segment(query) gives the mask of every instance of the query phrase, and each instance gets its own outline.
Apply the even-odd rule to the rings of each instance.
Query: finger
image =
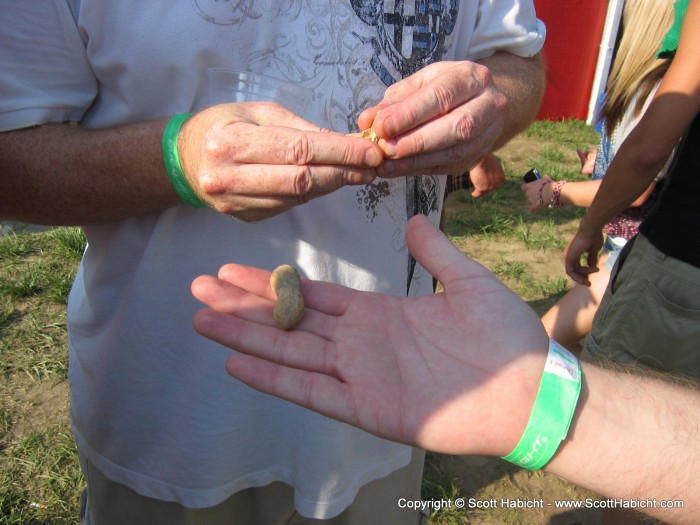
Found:
[[[303,118],[287,108],[284,104],[271,101],[253,101],[251,102],[231,102],[220,104],[216,106],[222,108],[222,112],[229,117],[231,121],[245,121],[255,123],[264,126],[285,126],[310,131],[323,131],[319,126]]]
[[[571,262],[567,256],[565,263],[565,270],[568,276],[577,283],[586,286],[590,286],[590,281],[588,278],[588,274],[598,271],[596,268],[583,267],[580,262],[580,259]]]
[[[230,195],[237,198],[244,197],[294,197],[289,203],[290,207],[306,202],[312,198],[328,194],[346,185],[362,185],[372,183],[377,175],[374,169],[363,169],[350,166],[304,165],[252,164],[244,164],[235,166],[235,172],[225,167],[206,172],[200,180],[200,187],[205,194],[213,198]]]
[[[584,268],[581,268],[581,270],[568,275],[575,281],[575,282],[584,286],[589,287],[591,286],[591,283],[586,272]]]
[[[205,309],[196,313],[193,319],[193,326],[198,333],[236,351],[255,356],[281,365],[320,372],[332,375],[336,374],[336,357],[335,346],[328,341],[310,332],[302,330],[286,331],[276,327],[209,309]]]
[[[406,237],[409,250],[420,264],[432,275],[444,284],[447,289],[453,281],[464,278],[491,276],[490,272],[464,254],[424,215],[417,215],[410,220],[407,226]]]
[[[374,142],[355,136],[330,132],[301,130],[290,127],[276,126],[261,126],[248,122],[235,122],[210,133],[207,138],[206,148],[209,153],[223,159],[230,158],[239,163],[255,164],[257,163],[287,165],[321,164],[364,167],[374,167],[380,164],[383,159],[383,152]]]
[[[590,250],[587,256],[588,274],[593,273],[598,271],[597,265],[598,259],[598,250]]]
[[[243,355],[234,355],[226,362],[226,370],[230,375],[257,390],[270,394],[315,411],[332,418],[355,423],[352,410],[353,404],[350,399],[347,386],[336,378],[322,374],[280,366],[254,357]]]
[[[270,284],[271,271],[241,264],[234,263],[230,263],[221,267],[218,273],[218,277],[222,280],[234,285],[248,292],[271,300],[275,300],[275,295]]]
[[[309,310],[313,310],[329,316],[338,316],[343,314],[352,298],[361,292],[333,283],[320,281],[313,281],[302,278],[301,285],[305,306]],[[232,263],[222,267],[219,272],[219,278],[224,280],[250,293],[273,300],[275,296],[269,283],[270,272],[248,266]],[[324,323],[330,324],[330,320],[323,320]]]
[[[218,279],[210,276],[200,276],[192,282],[192,292],[195,297],[215,311],[259,324],[276,327],[273,317],[273,310],[276,296],[269,283],[270,272],[256,268],[238,264],[227,264],[220,269]],[[336,330],[338,319],[347,309],[353,296],[363,293],[336,284],[302,279],[301,286],[305,305],[303,317],[295,329],[315,334],[321,338],[330,340]],[[220,336],[210,330],[207,335],[229,346],[236,342],[229,326]]]
[[[453,109],[471,100],[483,92],[488,76],[488,69],[475,64],[468,70],[456,63],[451,67],[445,67],[449,63],[442,63],[435,76],[413,75],[390,87],[385,96],[385,101],[390,102],[375,118],[373,126],[379,137],[395,137],[412,129],[418,125],[429,121],[440,115],[447,114]]]
[[[582,166],[586,163],[587,159],[587,155],[588,153],[587,151],[585,152],[580,149],[576,148],[578,149],[576,151],[579,158]]]
[[[194,297],[211,308],[227,315],[240,317],[263,324],[274,324],[272,313],[274,302],[274,295],[270,288],[259,294],[250,292],[227,281],[209,276],[200,276],[194,280],[191,286],[191,290]]]
[[[465,165],[471,165],[491,147],[491,142],[485,134],[474,140],[459,144],[445,150],[406,156],[401,158],[388,158],[375,170],[378,176],[384,178],[394,178],[400,176],[412,176],[430,174],[440,174],[463,173]]]
[[[379,144],[387,158],[395,159],[423,153],[436,153],[447,156],[450,161],[455,162],[465,155],[459,148],[464,148],[467,143],[470,150],[478,150],[478,159],[489,151],[502,129],[502,123],[494,111],[492,102],[483,97],[472,102],[468,108],[461,108],[422,124],[415,126],[403,134],[388,140],[382,140]]]

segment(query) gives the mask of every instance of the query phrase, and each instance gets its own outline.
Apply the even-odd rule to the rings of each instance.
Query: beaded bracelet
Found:
[[[182,201],[193,208],[201,208],[206,206],[194,192],[188,183],[184,175],[179,161],[178,148],[178,138],[180,129],[184,123],[192,114],[176,114],[170,120],[166,126],[164,132],[162,142],[166,170],[171,183],[174,189]]]
[[[558,208],[563,206],[564,204],[560,202],[560,197],[562,189],[567,182],[568,181],[558,181],[553,184],[552,191],[550,199],[550,203],[548,205],[549,208]]]
[[[543,190],[545,186],[551,183],[551,182],[552,181],[548,180],[544,182],[544,183],[540,185],[538,195],[538,199],[536,203],[537,206],[544,206]]]

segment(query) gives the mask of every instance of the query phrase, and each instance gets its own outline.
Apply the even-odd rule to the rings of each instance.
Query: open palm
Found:
[[[415,258],[443,283],[445,292],[419,298],[403,298],[354,290],[330,283],[304,281],[302,289],[306,305],[304,318],[294,331],[285,332],[275,327],[272,317],[273,296],[267,271],[238,265],[227,265],[220,270],[219,278],[199,277],[193,284],[193,295],[211,307],[196,314],[194,325],[198,332],[240,352],[232,356],[226,366],[230,374],[254,388],[278,396],[359,427],[378,436],[447,453],[506,455],[515,445],[527,421],[539,383],[547,347],[547,337],[535,313],[486,269],[460,253],[424,216],[410,220],[406,239]]]

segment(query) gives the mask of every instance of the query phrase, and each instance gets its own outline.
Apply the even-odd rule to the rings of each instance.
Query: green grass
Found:
[[[66,415],[46,417],[40,409],[43,400],[34,393],[65,385],[67,373],[67,347],[65,307],[71,283],[85,246],[85,237],[79,228],[54,228],[46,231],[9,233],[0,238],[0,525],[76,525],[79,491],[83,484]],[[534,214],[529,212],[520,189],[522,174],[533,165],[554,178],[581,179],[575,148],[589,148],[597,142],[595,132],[580,121],[534,123],[523,135],[537,144],[518,160],[505,159],[507,180],[502,189],[475,200],[465,193],[453,196],[465,208],[446,215],[446,231],[456,244],[469,253],[480,249],[484,252],[477,258],[536,308],[545,308],[568,290],[569,281],[559,275],[541,272],[542,261],[558,258],[581,214],[580,210],[563,208]],[[518,490],[529,479],[504,463],[491,471],[493,478],[475,488],[468,488],[473,479],[456,468],[458,459],[429,453],[423,483],[423,498],[452,500],[477,494],[484,499],[496,491]],[[436,512],[431,520],[434,525],[452,525],[482,522],[477,512],[451,507]],[[506,511],[490,518],[490,523],[521,523],[524,515]]]
[[[0,525],[60,525],[77,523],[79,488],[83,482],[79,472],[74,442],[66,418],[55,421],[45,417],[37,407],[41,400],[30,394],[56,384],[65,384],[67,377],[67,343],[65,313],[66,300],[85,242],[83,232],[77,228],[57,228],[42,232],[20,232],[0,236],[0,386]]]

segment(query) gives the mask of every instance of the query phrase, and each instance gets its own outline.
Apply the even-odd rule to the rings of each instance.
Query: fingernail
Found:
[[[389,137],[393,137],[395,133],[395,127],[393,123],[393,119],[390,115],[383,120],[382,124],[384,136]],[[377,116],[380,115],[378,111]],[[376,116],[375,119],[376,121]]]
[[[381,153],[374,148],[370,148],[366,153],[365,157],[365,161],[367,165],[374,167],[378,166],[382,162],[382,157]]]
[[[393,140],[383,140],[381,143],[381,147],[386,157],[391,157],[397,154],[397,150],[396,146]]]

